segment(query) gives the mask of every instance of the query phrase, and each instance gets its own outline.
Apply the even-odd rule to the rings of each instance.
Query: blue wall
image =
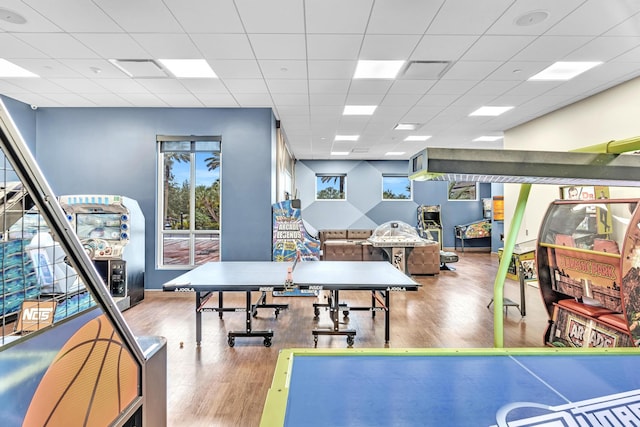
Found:
[[[222,210],[221,259],[226,260],[271,260],[271,233],[272,175],[275,119],[270,109],[174,109],[152,108],[41,108],[33,112],[28,105],[11,104],[10,111],[27,142],[35,140],[35,146],[30,147],[44,175],[55,194],[118,194],[137,200],[145,216],[146,242],[146,288],[160,288],[163,283],[183,272],[176,270],[156,270],[155,264],[156,196],[156,135],[220,135],[222,139]],[[35,126],[29,122],[35,112]]]
[[[398,220],[417,226],[417,206],[422,205],[441,205],[441,216],[443,228],[443,246],[454,247],[454,226],[482,219],[482,198],[491,198],[491,184],[479,184],[479,196],[477,201],[447,201],[447,182],[427,181],[413,181],[413,201],[389,201],[381,199],[383,174],[408,174],[408,161],[360,161],[338,160],[305,160],[296,162],[296,184],[302,207],[302,219],[312,230],[349,228],[356,229],[371,229],[387,221]],[[324,173],[347,174],[346,185],[347,200],[315,201],[316,173]],[[465,246],[491,247],[491,239],[478,239],[465,242]]]

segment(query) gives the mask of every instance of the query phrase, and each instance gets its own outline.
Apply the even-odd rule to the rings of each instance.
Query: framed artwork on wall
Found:
[[[450,181],[448,187],[448,201],[474,201],[478,200],[478,182],[462,181]]]

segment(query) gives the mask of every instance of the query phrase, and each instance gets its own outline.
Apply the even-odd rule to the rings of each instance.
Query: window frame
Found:
[[[413,181],[409,179],[408,174],[401,174],[383,173],[381,181],[381,201],[390,201],[394,202],[401,201],[413,201]],[[409,185],[409,198],[384,198],[385,190],[385,178],[403,178],[407,180]]]
[[[217,235],[218,245],[218,253],[222,252],[220,238],[222,228],[221,217],[218,221],[218,229],[200,230],[195,230],[196,223],[195,218],[195,194],[197,185],[193,185],[196,181],[196,173],[197,163],[194,158],[199,153],[212,153],[211,150],[197,149],[197,142],[217,142],[217,149],[212,152],[217,153],[219,158],[219,212],[222,212],[222,136],[182,135],[156,135],[157,162],[156,193],[156,241],[155,262],[157,270],[176,270],[191,269],[198,266],[196,256],[196,244],[197,236],[212,235]],[[190,179],[189,202],[190,210],[188,217],[189,229],[165,229],[164,206],[164,152],[188,152],[190,159],[189,166]],[[187,264],[164,264],[164,236],[169,233],[180,235],[187,235],[189,242],[189,260]],[[171,143],[173,142],[190,142],[190,149],[182,151],[176,150],[163,150],[163,143]]]
[[[315,201],[347,201],[347,173],[315,173]],[[343,192],[342,190],[343,197],[337,198],[319,198],[318,196],[319,192],[318,187],[319,179],[321,182],[322,178],[335,178],[333,179],[339,178],[342,182]],[[320,190],[320,191],[324,191],[324,188]]]

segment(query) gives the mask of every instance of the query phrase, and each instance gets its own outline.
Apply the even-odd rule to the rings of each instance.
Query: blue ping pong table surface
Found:
[[[445,426],[449,427],[490,426],[509,427],[522,426],[552,427],[569,426],[640,426],[640,354],[637,349],[581,350],[540,348],[536,349],[405,349],[364,349],[360,350],[318,349],[283,350],[280,355],[261,421],[261,427],[282,426]]]

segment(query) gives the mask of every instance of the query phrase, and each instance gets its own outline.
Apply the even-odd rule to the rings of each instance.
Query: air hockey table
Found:
[[[367,426],[512,427],[532,426],[541,427],[640,426],[640,352],[635,348],[597,349],[556,349],[552,348],[514,349],[290,349],[281,351],[261,419],[260,427],[291,426]]]

